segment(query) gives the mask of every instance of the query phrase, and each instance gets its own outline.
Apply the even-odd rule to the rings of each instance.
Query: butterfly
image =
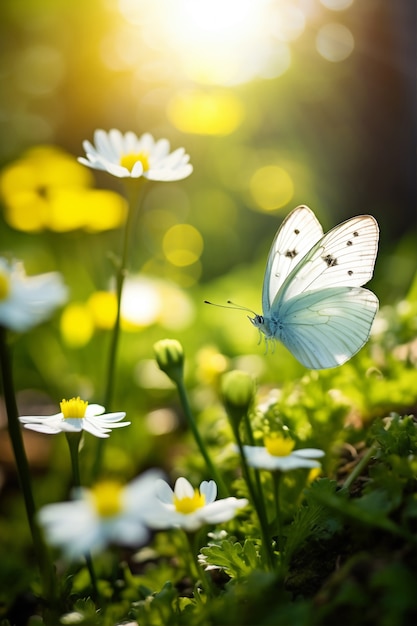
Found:
[[[299,206],[288,215],[277,232],[268,257],[262,291],[262,315],[255,314],[248,319],[265,336],[266,346],[278,339],[305,366],[312,369],[323,369],[335,367],[344,363],[359,351],[368,340],[371,327],[379,305],[378,299],[374,293],[361,287],[372,278],[378,245],[379,229],[376,221],[371,215],[360,215],[341,223],[325,234],[313,212],[306,206]]]

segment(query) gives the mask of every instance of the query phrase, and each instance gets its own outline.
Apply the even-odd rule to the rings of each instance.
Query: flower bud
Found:
[[[160,369],[167,374],[169,378],[178,384],[183,379],[184,356],[184,352],[181,344],[177,340],[171,339],[165,339],[157,342],[154,346],[155,358]]]
[[[225,407],[234,428],[238,426],[242,418],[248,411],[252,403],[255,393],[255,386],[254,381],[250,374],[239,370],[234,370],[225,374],[222,378],[221,390]]]

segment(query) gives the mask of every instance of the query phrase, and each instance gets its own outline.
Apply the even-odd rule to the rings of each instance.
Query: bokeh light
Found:
[[[258,208],[263,211],[269,212],[281,208],[290,202],[294,193],[294,184],[290,175],[284,168],[274,165],[270,165],[259,168],[253,175],[250,181],[250,190]]]
[[[192,90],[188,89],[175,94],[168,104],[167,113],[173,124],[182,132],[209,135],[226,135],[232,133],[242,122],[244,115],[244,105],[232,92]]]
[[[200,233],[196,228],[189,224],[176,224],[167,231],[163,239],[163,247],[164,253],[169,262],[176,266],[181,267],[191,265],[198,261],[202,253],[204,246],[202,237]]]
[[[49,46],[37,44],[22,50],[18,56],[16,63],[15,81],[20,90],[36,97],[43,97],[54,91],[58,86],[64,76],[65,70],[65,63],[62,54],[55,48]]]
[[[342,11],[348,8],[352,5],[354,0],[320,0],[320,1],[325,8],[335,11]]]
[[[333,62],[341,62],[348,58],[354,49],[355,44],[353,36],[350,30],[342,24],[338,23],[329,23],[321,27],[316,38],[316,44],[317,50],[322,57],[327,60]]]
[[[160,279],[155,279],[140,275],[128,277],[125,282],[121,306],[122,326],[125,330],[135,331],[157,323],[170,330],[186,328],[194,318],[194,308],[190,299],[181,289],[174,284]]]

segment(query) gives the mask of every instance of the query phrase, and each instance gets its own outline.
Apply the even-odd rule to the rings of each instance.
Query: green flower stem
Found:
[[[0,327],[0,362],[3,391],[8,421],[8,429],[16,464],[17,475],[22,492],[29,526],[42,581],[42,585],[45,596],[50,602],[54,602],[55,594],[55,578],[51,561],[38,526],[35,521],[36,508],[32,489],[29,466],[24,446],[15,396],[10,352],[7,342],[6,331],[5,327]]]
[[[87,567],[90,577],[92,589],[92,594],[94,599],[97,600],[99,597],[99,595],[97,583],[97,579],[94,568],[92,558],[90,553],[86,553],[84,556],[85,558]]]
[[[268,524],[265,509],[261,492],[257,492],[253,484],[251,475],[244,451],[242,440],[237,426],[234,430],[234,432],[240,454],[243,474],[245,480],[248,487],[249,493],[259,521],[262,538],[262,542],[267,563],[269,569],[274,569],[274,555],[268,529]]]
[[[259,514],[262,519],[264,524],[267,529],[268,527],[268,517],[266,513],[265,501],[262,487],[260,471],[258,469],[254,469],[255,480],[256,484],[256,488],[258,496],[258,500],[257,502],[259,510]],[[253,435],[252,426],[250,422],[249,415],[247,412],[245,412],[244,419],[245,428],[247,437],[250,445],[252,446],[256,445],[255,441],[255,437]],[[269,539],[269,533],[268,536]],[[272,548],[271,551],[272,554]]]
[[[65,433],[69,448],[71,463],[73,483],[73,487],[80,487],[81,483],[79,465],[79,449],[82,435],[82,431],[78,432],[69,432]]]
[[[258,495],[258,503],[263,520],[264,518],[264,523],[268,526],[266,509],[260,475],[260,470],[254,469],[255,480],[256,482],[256,487]],[[248,412],[245,412],[244,419],[245,428],[247,437],[248,437],[249,445],[254,446],[256,445]]]
[[[70,453],[73,481],[73,485],[76,489],[81,486],[79,463],[79,449],[83,432],[67,432],[66,435]],[[87,568],[89,572],[92,588],[94,598],[97,599],[99,596],[97,585],[97,580],[92,559],[90,553],[85,553],[85,557]]]
[[[378,448],[378,444],[374,443],[370,447],[356,466],[345,481],[341,489],[341,490],[347,491],[363,470],[367,466],[371,459],[375,454]]]
[[[198,532],[189,532],[183,531],[187,544],[187,551],[190,556],[187,560],[187,564],[190,577],[197,583],[199,579],[203,588],[208,598],[212,598],[215,595],[213,585],[211,579],[199,563],[198,558],[199,547],[198,542]]]
[[[278,545],[281,558],[281,564],[283,561],[283,531],[281,510],[280,501],[280,489],[282,474],[282,472],[278,471],[271,472],[273,480],[274,488],[274,501],[275,505],[276,517],[278,528]]]
[[[218,488],[218,493],[220,497],[225,497],[228,495],[228,491],[224,482],[220,474],[212,461],[201,437],[194,418],[190,405],[183,378],[182,377],[178,377],[175,382],[183,409],[189,426],[210,474],[213,479],[216,483]]]
[[[104,398],[104,405],[107,411],[111,410],[112,403],[113,399],[117,356],[120,334],[121,304],[124,282],[127,274],[127,269],[129,245],[132,226],[140,198],[140,193],[143,186],[143,179],[128,181],[125,186],[125,193],[128,205],[128,209],[126,222],[124,226],[122,238],[122,249],[120,259],[114,260],[116,271],[116,300],[117,304],[116,313],[116,317],[111,336],[108,360],[107,365],[106,384]],[[97,479],[99,473],[103,462],[104,440],[100,439],[97,444],[96,455],[92,472],[93,480]]]

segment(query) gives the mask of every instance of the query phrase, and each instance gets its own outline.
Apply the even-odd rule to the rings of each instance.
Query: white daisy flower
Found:
[[[292,439],[277,434],[273,434],[264,438],[265,447],[244,445],[243,448],[246,459],[249,465],[255,468],[273,471],[288,471],[300,468],[320,468],[322,464],[314,459],[324,457],[324,453],[321,449],[309,448],[297,450],[293,450],[295,443]]]
[[[94,145],[87,141],[82,142],[87,158],[81,157],[77,160],[90,168],[106,171],[119,178],[132,178],[136,179],[142,177],[155,181],[176,181],[186,178],[192,173],[193,169],[189,161],[189,155],[185,153],[184,148],[179,148],[170,154],[170,145],[168,139],[160,139],[155,141],[151,134],[145,133],[139,138],[132,131],[122,134],[118,129],[113,129],[108,132],[99,129],[94,132]]]
[[[63,399],[60,404],[61,412],[50,416],[20,416],[19,420],[27,428],[39,432],[49,434],[56,434],[60,432],[79,432],[83,430],[97,437],[103,438],[107,438],[113,428],[118,428],[130,425],[130,422],[120,422],[126,416],[126,412],[118,412],[105,414],[105,408],[97,404],[89,404],[78,397],[67,400]]]
[[[43,530],[48,543],[61,549],[67,558],[75,559],[91,552],[96,554],[110,544],[116,544],[130,546],[138,546],[143,544],[149,539],[149,532],[142,515],[143,511],[151,506],[154,499],[155,481],[161,478],[162,474],[159,470],[150,470],[125,486],[115,481],[103,481],[90,488],[75,488],[72,493],[73,501],[47,505],[38,512],[38,521]]]
[[[180,477],[176,482],[173,491],[166,481],[162,480],[157,481],[156,488],[156,496],[160,504],[159,508],[153,510],[147,518],[147,522],[150,527],[156,529],[177,527],[191,532],[197,530],[205,524],[215,524],[228,521],[233,518],[238,509],[245,507],[249,502],[245,499],[239,499],[231,497],[215,501],[217,494],[217,486],[215,481],[203,481],[198,489],[194,489],[186,478]]]
[[[17,261],[8,262],[5,258],[0,257],[0,325],[17,332],[22,332],[27,330],[46,319],[53,311],[57,307],[65,302],[67,298],[67,289],[59,273],[54,272],[38,275],[31,277],[27,277],[22,263]]]

